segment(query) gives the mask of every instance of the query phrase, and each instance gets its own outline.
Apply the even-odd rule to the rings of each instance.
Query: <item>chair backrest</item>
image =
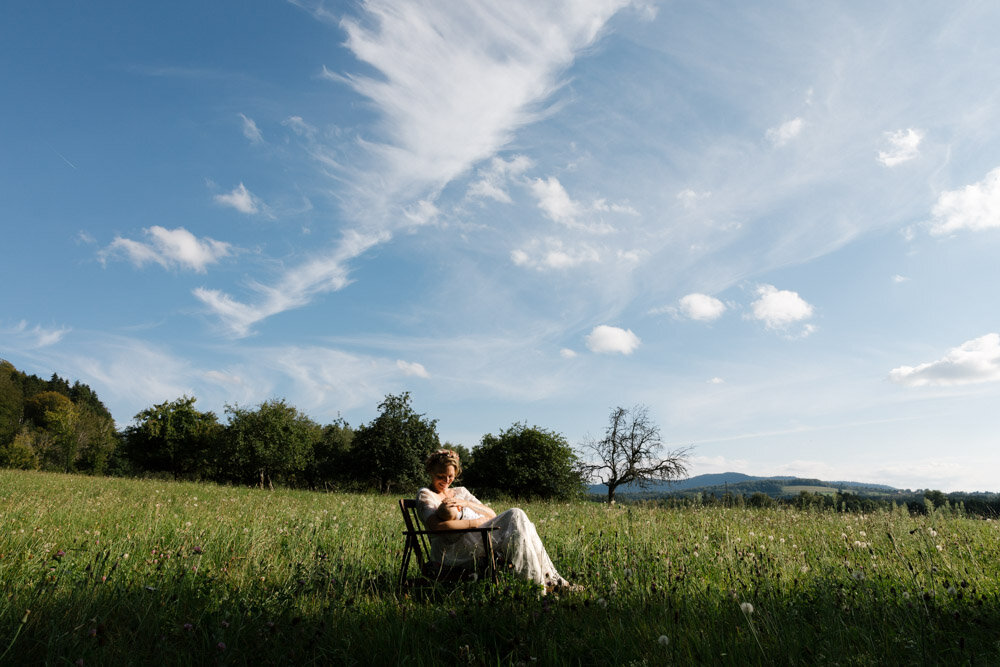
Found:
[[[399,504],[406,529],[407,539],[417,556],[417,564],[422,572],[430,553],[429,543],[426,535],[419,531],[422,526],[417,510],[417,503],[415,499],[409,498],[399,499]]]

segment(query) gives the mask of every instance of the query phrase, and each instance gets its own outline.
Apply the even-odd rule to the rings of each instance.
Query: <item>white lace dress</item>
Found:
[[[523,510],[513,507],[481,525],[498,527],[492,534],[494,546],[498,556],[508,563],[518,575],[542,586],[561,585],[569,584],[558,573],[541,542],[534,525]],[[464,533],[453,536],[431,536],[431,560],[448,565],[468,564],[485,553],[480,533]],[[429,488],[421,488],[417,496],[418,512],[425,525],[441,503],[438,495]],[[464,487],[452,487],[454,498],[460,502],[464,500],[482,504]],[[463,513],[463,518],[473,518],[469,515]]]

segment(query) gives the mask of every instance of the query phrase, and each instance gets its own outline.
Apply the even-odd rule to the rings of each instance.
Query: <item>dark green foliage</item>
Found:
[[[210,477],[222,429],[214,412],[199,412],[194,406],[196,398],[184,396],[173,401],[159,404],[145,410],[135,416],[135,423],[125,429],[123,435],[125,450],[136,472],[145,473],[165,472],[175,479],[196,479]]]
[[[354,432],[345,420],[339,418],[335,421],[323,427],[321,436],[315,445],[311,464],[306,472],[306,477],[309,488],[314,489],[333,488],[351,488],[354,483],[350,456]]]
[[[306,472],[313,463],[315,446],[323,436],[321,427],[281,398],[262,402],[255,411],[233,406],[226,406],[230,419],[224,435],[225,464],[221,466],[219,474],[222,479],[242,484],[257,484],[268,487],[278,484],[297,486],[307,483]]]
[[[522,423],[517,423],[495,435],[489,434],[483,436],[481,443],[473,452],[474,462],[465,473],[465,483],[477,493],[485,495],[504,494],[521,498],[565,499],[582,494],[583,482],[577,468],[577,456],[562,435],[537,426],[530,427]]]
[[[412,489],[426,483],[426,474],[423,467],[423,462],[429,454],[441,447],[436,428],[436,420],[428,419],[412,410],[408,391],[398,395],[387,395],[379,406],[380,415],[369,424],[360,426],[354,436],[352,451],[355,475],[359,481],[366,482],[385,492],[401,488]]]
[[[16,369],[8,362],[0,359],[0,446],[6,445],[12,441],[20,429],[23,415],[23,406],[24,402],[22,389],[16,377],[17,373]]]

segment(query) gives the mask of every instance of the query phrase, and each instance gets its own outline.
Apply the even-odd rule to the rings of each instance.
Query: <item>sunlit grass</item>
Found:
[[[541,599],[531,587],[506,577],[498,588],[481,583],[395,588],[403,530],[394,497],[253,489],[0,471],[0,651],[3,662],[118,664],[215,662],[476,664],[591,663],[847,664],[1000,663],[1000,523],[940,515],[912,517],[900,510],[866,515],[777,509],[614,507],[584,503],[523,503],[562,575],[587,587],[586,593]]]

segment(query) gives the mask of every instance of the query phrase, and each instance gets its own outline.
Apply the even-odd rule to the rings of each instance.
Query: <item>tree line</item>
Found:
[[[409,392],[385,396],[373,421],[353,427],[341,418],[323,426],[282,399],[267,400],[252,408],[226,405],[224,423],[214,412],[198,410],[195,397],[184,396],[143,409],[126,428],[116,429],[110,413],[89,387],[78,382],[71,384],[54,374],[48,381],[19,371],[0,359],[0,467],[125,476],[142,476],[260,486],[410,493],[427,482],[423,462],[428,454],[442,447],[458,450],[464,466],[462,482],[483,495],[565,499],[583,495],[586,480],[595,476],[613,488],[621,483],[643,480],[658,471],[677,475],[684,467],[679,457],[666,467],[658,460],[648,460],[660,435],[644,411],[635,410],[644,437],[630,446],[618,435],[631,411],[615,408],[607,437],[585,443],[598,457],[598,463],[584,463],[562,434],[542,427],[516,423],[496,433],[484,435],[475,449],[440,441],[436,420],[415,412]]]

